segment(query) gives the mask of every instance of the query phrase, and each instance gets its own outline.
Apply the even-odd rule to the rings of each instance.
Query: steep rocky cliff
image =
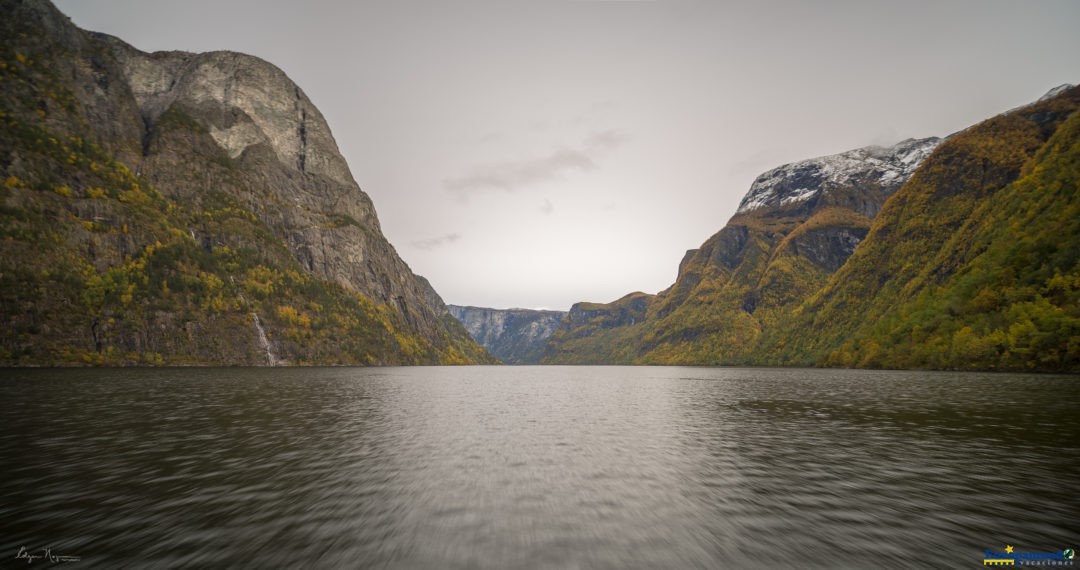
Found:
[[[579,303],[548,344],[544,363],[636,363],[703,364],[746,361],[763,331],[825,284],[830,275],[842,266],[868,232],[871,219],[940,141],[936,138],[904,141],[891,147],[870,147],[782,166],[758,176],[729,224],[697,249],[688,251],[680,264],[676,284],[655,296],[636,293],[609,304]]]
[[[547,342],[567,313],[560,311],[548,311],[521,309],[496,309],[449,305],[450,313],[462,323],[472,338],[482,345],[489,353],[507,364],[537,364],[542,356]]]
[[[83,32],[45,0],[2,0],[0,86],[0,176],[4,178],[0,278],[5,285],[0,311],[8,326],[0,339],[0,361],[11,363],[121,363],[150,362],[258,364],[274,361],[317,363],[420,363],[489,361],[426,282],[413,274],[382,234],[371,200],[356,184],[321,114],[299,87],[272,64],[238,53],[141,52],[112,36]]]

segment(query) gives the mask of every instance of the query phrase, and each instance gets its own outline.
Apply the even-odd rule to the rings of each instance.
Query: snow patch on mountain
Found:
[[[780,199],[780,204],[785,205],[791,203],[799,202],[807,200],[811,198],[817,194],[819,190],[811,188],[802,188],[796,190],[792,193]]]
[[[1055,97],[1068,90],[1075,86],[1071,84],[1064,84],[1050,90],[1036,101],[1039,102]]]
[[[780,166],[761,175],[756,179],[738,207],[737,213],[741,214],[763,208],[786,206],[809,200],[831,187],[849,185],[855,180],[889,186],[898,186],[904,183],[941,140],[932,136],[924,139],[908,139],[890,147],[870,146],[838,154],[816,158]]]

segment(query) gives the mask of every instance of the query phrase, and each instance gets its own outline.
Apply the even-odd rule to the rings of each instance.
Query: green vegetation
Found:
[[[1059,96],[985,121],[943,142],[872,221],[847,208],[823,207],[803,215],[773,211],[755,211],[737,216],[685,261],[676,284],[648,301],[647,318],[629,325],[606,326],[619,303],[586,306],[589,314],[556,332],[548,348],[547,363],[733,364],[1001,370],[1080,371],[1080,157],[1080,89],[1074,88]],[[838,245],[861,242],[849,258]]]
[[[845,208],[825,207],[806,216],[760,212],[739,215],[684,262],[678,280],[671,288],[656,296],[632,295],[610,304],[579,303],[570,314],[570,326],[563,326],[552,336],[544,363],[597,363],[686,365],[750,363],[762,332],[824,285],[832,271],[798,252],[798,244],[820,240],[846,230],[864,235],[869,222],[864,216]],[[624,317],[629,301],[637,301],[640,315],[631,323]]]
[[[915,217],[895,221],[877,248],[868,248],[844,270],[848,281],[836,280],[808,310],[817,312],[809,326],[818,328],[829,342],[818,344],[810,354],[821,364],[847,366],[1080,371],[1080,233],[1080,115],[1074,113],[1062,123],[1060,110],[1054,123],[1061,125],[1044,145],[1029,144],[1038,126],[1031,112],[1006,118],[1017,126],[983,125],[964,134],[957,150],[981,158],[986,148],[997,152],[990,160],[1014,170],[1019,178],[996,189],[975,187],[981,201],[950,193],[950,182],[963,177],[942,169],[931,170],[909,189],[911,201],[930,200],[937,223]],[[929,262],[923,266],[901,267],[872,298],[857,309],[844,302],[858,295],[848,283],[872,277],[885,252],[919,247]],[[896,234],[922,227],[923,233],[917,243],[896,243]],[[846,338],[838,330],[860,319],[866,323]],[[1024,149],[1027,161],[1002,152],[1003,148]]]
[[[3,183],[4,206],[0,213],[0,306],[8,328],[0,339],[0,360],[9,364],[141,364],[262,363],[251,358],[256,340],[251,314],[258,314],[279,357],[292,363],[385,364],[474,362],[478,351],[454,345],[439,349],[409,331],[395,310],[373,303],[367,297],[305,274],[250,212],[230,203],[226,196],[206,200],[209,209],[190,212],[169,201],[93,144],[49,132],[3,113],[0,135],[19,146],[22,162],[32,166],[27,180],[8,174]],[[230,232],[260,247],[235,248],[219,244],[206,248],[192,237],[191,223],[203,233]]]
[[[279,361],[291,364],[460,364],[493,361],[448,314],[433,330],[419,331],[411,315],[335,282],[318,278],[300,264],[260,213],[275,200],[267,180],[246,172],[213,142],[203,121],[179,106],[170,107],[147,134],[134,118],[129,92],[113,88],[112,59],[93,43],[81,54],[67,53],[38,22],[0,23],[6,39],[0,51],[0,346],[0,365],[262,365],[268,360],[256,323],[262,325],[270,350]],[[190,180],[188,186],[170,185],[167,196],[137,172],[150,157],[158,161],[158,172],[177,172],[165,181]],[[343,215],[332,218],[332,227],[355,226],[367,232],[358,221]]]

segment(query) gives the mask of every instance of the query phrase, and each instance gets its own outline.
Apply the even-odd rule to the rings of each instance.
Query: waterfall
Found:
[[[252,312],[253,322],[258,334],[259,339],[265,350],[267,358],[268,365],[272,367],[277,366],[278,362],[271,349],[270,344],[256,312]]]

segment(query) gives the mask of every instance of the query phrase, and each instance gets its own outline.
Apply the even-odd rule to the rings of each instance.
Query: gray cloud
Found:
[[[540,207],[540,211],[546,215],[552,214],[554,210],[554,205],[549,199],[545,199],[544,204]]]
[[[601,132],[592,134],[585,139],[586,148],[594,152],[608,150],[614,150],[629,140],[629,136],[620,131],[614,130],[608,130]]]
[[[460,240],[462,236],[457,233],[451,233],[439,237],[423,239],[411,242],[412,246],[418,249],[429,251],[442,246],[447,245]]]
[[[569,172],[578,171],[583,172],[595,169],[599,160],[629,140],[629,136],[619,131],[609,130],[588,135],[578,148],[561,148],[544,157],[518,161],[506,161],[477,166],[468,174],[460,177],[444,180],[443,184],[446,189],[464,199],[473,194],[500,190],[508,192],[514,192],[521,188],[557,179]]]

